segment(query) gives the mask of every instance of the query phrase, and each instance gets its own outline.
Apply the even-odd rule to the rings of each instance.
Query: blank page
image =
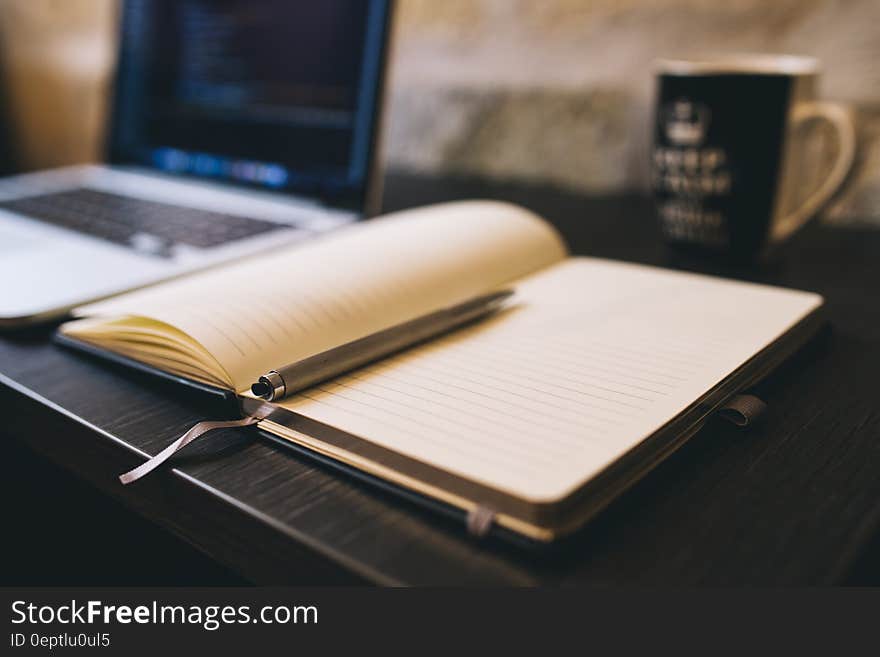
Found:
[[[595,259],[580,258],[567,260],[517,283],[516,305],[495,318],[312,389],[282,402],[284,407],[429,464],[533,502],[553,502],[564,497],[658,429],[821,304],[819,295]]]
[[[472,201],[439,205],[402,212],[339,231],[303,245],[285,248],[273,253],[77,309],[76,315],[90,317],[138,316],[165,323],[191,337],[216,359],[234,390],[245,390],[262,374],[349,341],[488,291],[565,258],[565,247],[553,228],[525,209],[499,202]]]

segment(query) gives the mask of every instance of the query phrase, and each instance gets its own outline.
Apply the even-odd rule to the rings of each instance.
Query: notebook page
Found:
[[[668,421],[821,303],[818,295],[580,257],[554,266],[517,283],[517,307],[495,318],[302,393],[281,403],[284,407],[406,455],[527,500],[551,502],[560,499]]]
[[[170,324],[195,339],[219,362],[236,390],[245,390],[262,373],[384,328],[494,289],[506,282],[563,259],[566,248],[552,228],[527,210],[499,202],[473,201],[446,204],[402,212],[339,231],[319,239],[235,264],[78,309],[77,316],[144,316]]]

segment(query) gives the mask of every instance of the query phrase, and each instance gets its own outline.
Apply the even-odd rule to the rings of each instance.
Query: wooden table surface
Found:
[[[880,230],[813,226],[800,233],[775,263],[752,269],[715,269],[715,273],[818,291],[826,296],[832,329],[759,388],[770,407],[766,421],[746,432],[716,421],[606,511],[560,551],[536,555],[467,538],[459,527],[258,438],[253,430],[231,430],[188,451],[167,468],[130,487],[119,486],[115,476],[163,448],[207,412],[200,399],[181,397],[177,389],[51,345],[51,328],[0,336],[0,433],[21,442],[123,505],[127,514],[139,514],[185,540],[245,580],[260,583],[504,584],[695,585],[877,583],[880,558],[880,397],[876,380],[880,367]],[[559,227],[576,253],[694,269],[701,266],[677,261],[661,246],[649,203],[642,198],[589,199],[545,188],[393,175],[388,178],[385,207],[389,210],[456,198],[487,197],[507,199],[533,209]],[[82,519],[97,522],[88,503],[80,511]]]

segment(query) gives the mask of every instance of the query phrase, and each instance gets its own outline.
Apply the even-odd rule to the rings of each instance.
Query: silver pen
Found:
[[[251,393],[268,401],[274,401],[332,378],[437,336],[475,320],[485,317],[501,308],[502,303],[513,294],[513,290],[503,290],[469,299],[462,303],[438,310],[333,348],[275,370],[270,370],[251,386]]]

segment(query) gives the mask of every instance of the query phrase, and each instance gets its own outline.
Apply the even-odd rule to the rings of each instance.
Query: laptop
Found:
[[[378,201],[377,139],[391,10],[390,0],[323,0],[319,3],[235,0],[126,0],[120,12],[119,58],[107,129],[107,164],[70,167],[0,178],[0,326],[16,326],[58,317],[80,304],[312,237],[369,216]]]

